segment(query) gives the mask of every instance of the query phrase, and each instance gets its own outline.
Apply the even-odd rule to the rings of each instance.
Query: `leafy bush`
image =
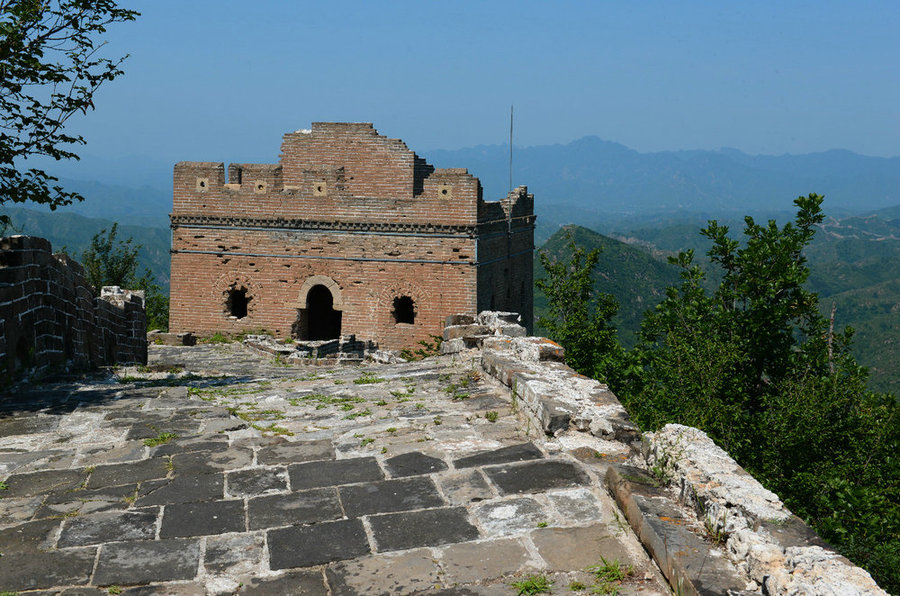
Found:
[[[823,217],[820,196],[812,194],[795,200],[798,211],[794,221],[779,228],[773,220],[763,226],[746,217],[743,243],[728,237],[728,228],[713,221],[700,232],[714,243],[707,256],[721,272],[721,283],[710,293],[704,289],[704,273],[693,261],[692,250],[671,259],[682,268],[682,285],[668,290],[666,299],[644,318],[639,345],[629,354],[630,364],[614,388],[636,421],[645,429],[655,429],[671,421],[701,428],[767,487],[780,495],[788,507],[806,520],[848,557],[869,570],[885,590],[900,591],[900,417],[895,397],[866,390],[867,373],[850,354],[852,330],[834,334],[833,322],[820,313],[817,295],[805,288],[809,272],[803,252]]]
[[[592,296],[590,275],[597,262],[598,251],[586,252],[573,244],[569,263],[551,262],[541,254],[548,277],[536,283],[549,301],[550,317],[539,322],[566,350],[571,367],[610,384],[637,423],[648,431],[673,422],[701,428],[849,559],[867,569],[885,590],[900,594],[900,407],[894,396],[867,391],[868,371],[857,364],[851,353],[852,328],[835,334],[833,318],[822,316],[817,295],[808,289],[809,270],[804,253],[822,219],[821,196],[812,194],[796,199],[796,219],[780,228],[773,220],[762,226],[747,216],[742,241],[730,238],[728,227],[712,221],[701,232],[712,244],[708,252],[711,284],[690,249],[669,260],[681,269],[681,286],[667,288],[665,299],[644,317],[637,346],[627,354],[622,351],[610,322],[616,305],[607,295]]]
[[[619,307],[611,294],[594,292],[591,274],[599,259],[600,249],[595,249],[588,252],[576,245],[569,235],[571,258],[567,263],[552,259],[545,251],[538,253],[547,278],[536,280],[536,287],[546,295],[548,303],[548,315],[539,318],[538,325],[546,329],[549,336],[565,348],[567,363],[578,372],[604,381],[619,368],[623,354],[615,329],[610,322]]]
[[[145,308],[148,329],[168,330],[169,297],[163,293],[162,288],[157,284],[151,271],[147,268],[141,277],[137,277],[139,244],[133,244],[133,238],[122,240],[118,239],[118,224],[114,223],[109,231],[105,229],[93,236],[90,246],[82,253],[81,262],[85,270],[87,281],[94,287],[95,295],[99,295],[103,286],[118,286],[123,288],[144,290],[145,294]]]

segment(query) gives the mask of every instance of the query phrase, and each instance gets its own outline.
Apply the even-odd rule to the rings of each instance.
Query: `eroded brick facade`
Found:
[[[519,312],[530,329],[532,321],[533,197],[521,186],[498,202],[484,202],[480,182],[464,169],[434,169],[399,140],[382,137],[369,123],[314,123],[311,130],[285,134],[279,164],[229,164],[227,175],[223,163],[181,162],[175,165],[174,188],[170,329],[204,334],[266,329],[281,337],[320,339],[351,333],[387,348],[406,348],[441,332],[446,314],[502,310]]]

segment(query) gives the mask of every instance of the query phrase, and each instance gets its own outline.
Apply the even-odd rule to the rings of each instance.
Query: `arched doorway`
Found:
[[[314,285],[307,294],[306,307],[308,337],[301,339],[316,340],[325,340],[339,338],[341,333],[341,311],[334,310],[334,299],[329,289],[323,285]]]
[[[292,335],[295,339],[312,341],[336,339],[341,336],[342,313],[344,305],[340,286],[330,277],[322,275],[313,275],[306,279],[300,288],[297,302],[292,305],[297,309],[298,316],[292,327]]]

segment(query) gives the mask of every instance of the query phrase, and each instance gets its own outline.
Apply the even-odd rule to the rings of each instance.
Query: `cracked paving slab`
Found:
[[[633,570],[618,588],[622,594],[665,594],[669,591],[602,485],[606,462],[586,455],[584,444],[570,447],[538,434],[534,422],[517,409],[506,388],[482,371],[477,357],[440,357],[395,365],[285,365],[236,344],[188,346],[151,346],[150,355],[153,375],[131,368],[105,378],[29,387],[0,401],[0,590],[49,594],[106,594],[113,585],[124,594],[516,594],[510,583],[541,573],[553,581],[552,593],[577,593],[569,585],[595,589],[588,568],[612,557]]]

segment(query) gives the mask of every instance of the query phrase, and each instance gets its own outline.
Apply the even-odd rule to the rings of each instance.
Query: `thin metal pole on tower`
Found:
[[[509,192],[513,191],[512,190],[512,163],[513,141],[513,104],[511,104],[510,111],[510,127],[509,150]]]

